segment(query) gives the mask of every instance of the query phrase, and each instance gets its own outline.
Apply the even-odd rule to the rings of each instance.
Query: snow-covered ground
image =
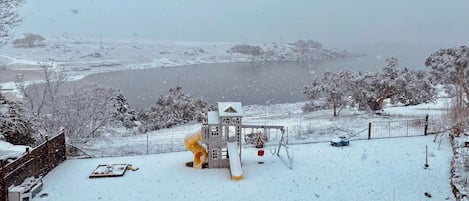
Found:
[[[24,154],[25,153],[27,148],[31,148],[32,147],[21,145],[14,145],[5,141],[1,140],[0,141],[0,160],[4,160],[15,159]]]
[[[286,155],[283,148],[280,153],[280,158],[270,154],[279,139],[272,134],[271,141],[264,149],[266,153],[263,157],[257,156],[257,150],[252,146],[243,146],[242,155],[243,181],[231,181],[229,169],[207,169],[199,170],[186,167],[185,163],[193,159],[192,153],[184,150],[182,143],[183,137],[200,129],[200,125],[187,125],[181,127],[166,129],[143,135],[117,133],[109,133],[101,138],[84,145],[84,149],[99,156],[108,155],[116,156],[133,154],[137,156],[108,157],[85,159],[69,159],[51,172],[44,179],[43,196],[34,198],[35,201],[60,200],[336,200],[359,200],[363,201],[392,200],[454,200],[450,186],[450,163],[452,151],[446,135],[434,142],[435,135],[427,136],[370,140],[353,140],[348,147],[332,147],[327,143],[289,144],[289,150],[293,163],[293,168],[289,169]],[[385,110],[386,115],[373,115],[351,110],[344,111],[339,118],[332,118],[331,111],[321,111],[304,114],[300,111],[301,103],[264,106],[244,106],[245,124],[288,125],[290,138],[294,139],[300,134],[303,138],[289,141],[293,143],[309,142],[314,141],[319,133],[307,133],[318,129],[302,129],[299,124],[313,125],[317,128],[331,131],[321,139],[331,139],[336,136],[366,126],[368,121],[396,120],[420,117],[426,114],[433,116],[439,115],[449,104],[447,98],[441,98],[435,103],[409,107],[395,106],[387,106]],[[87,178],[97,166],[103,164],[123,164],[130,164],[139,171],[128,171],[123,177],[91,179]],[[426,145],[428,148],[428,169],[424,169]],[[167,152],[171,153],[141,155],[149,149],[149,153]],[[150,140],[147,146],[147,136]]]
[[[440,146],[432,141],[434,136],[399,138],[352,142],[350,146],[339,148],[323,143],[290,146],[289,150],[293,157],[293,169],[286,168],[284,151],[279,158],[270,154],[268,146],[264,157],[257,156],[257,149],[250,147],[243,148],[242,153],[243,180],[237,181],[230,180],[229,169],[195,169],[186,167],[185,163],[193,159],[191,152],[184,152],[126,157],[120,157],[67,160],[44,178],[44,187],[41,194],[47,193],[47,197],[35,197],[34,201],[48,201],[65,200],[69,201],[96,200],[140,200],[144,201],[163,200],[309,200],[328,200],[341,201],[358,200],[363,201],[412,200],[453,200],[448,179],[451,150],[447,140]],[[130,163],[139,171],[127,171],[123,177],[91,179],[87,178],[98,164]],[[429,169],[424,169],[425,159],[425,148],[428,144]],[[425,193],[431,194],[432,198],[425,197]]]

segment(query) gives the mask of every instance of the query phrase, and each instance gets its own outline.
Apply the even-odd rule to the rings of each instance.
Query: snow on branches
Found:
[[[431,72],[432,78],[436,83],[445,85],[448,93],[454,96],[458,95],[461,96],[464,94],[465,98],[459,98],[465,101],[467,105],[469,98],[469,47],[465,46],[461,46],[457,48],[441,49],[438,51],[433,53],[426,59],[425,64],[426,66],[431,68]]]
[[[173,126],[195,121],[203,121],[206,117],[209,108],[207,103],[201,98],[192,98],[190,95],[183,92],[181,86],[176,86],[175,88],[171,88],[168,95],[164,96],[160,96],[157,100],[155,105],[148,110],[142,111],[138,114],[138,120],[140,120],[142,124],[139,128],[140,132],[145,132],[165,128],[169,128]]]
[[[78,141],[85,142],[99,135],[100,129],[108,125],[111,119],[112,115],[111,115],[115,110],[113,102],[115,92],[113,89],[101,87],[94,85],[89,86],[83,86],[72,90],[68,93],[60,96],[57,100],[56,105],[49,118],[50,126],[54,126],[56,131],[62,127],[67,130],[69,140],[73,142]]]
[[[136,126],[136,115],[135,111],[131,109],[128,103],[126,98],[122,93],[121,91],[117,91],[113,99],[113,105],[115,109],[112,113],[112,122],[121,123],[124,127],[128,128],[132,128]]]
[[[309,99],[316,100],[322,100],[318,102],[311,102],[302,107],[304,111],[308,111],[322,109],[333,108],[333,116],[338,116],[340,112],[343,108],[347,106],[351,103],[349,98],[352,94],[354,81],[358,75],[353,72],[346,70],[344,70],[338,73],[334,73],[326,72],[322,78],[318,78],[313,81],[311,85],[304,88],[304,93]]]
[[[12,29],[20,24],[22,20],[18,13],[19,8],[24,1],[25,0],[0,0],[0,46],[5,45],[8,40],[12,37]]]
[[[338,115],[341,109],[347,106],[358,106],[358,109],[375,111],[383,109],[385,99],[390,99],[392,103],[400,103],[406,105],[414,105],[433,101],[436,94],[436,91],[429,80],[426,72],[417,70],[402,69],[398,69],[398,59],[391,57],[386,60],[387,64],[379,71],[372,73],[363,74],[359,71],[355,72],[344,70],[338,73],[334,73],[326,72],[322,78],[314,80],[311,85],[304,87],[304,94],[312,101],[304,106],[302,110],[307,111],[315,108],[320,109],[334,109],[334,116]]]
[[[24,112],[24,108],[21,102],[16,102],[8,101],[3,98],[0,101],[0,132],[6,141],[16,145],[26,145],[31,146],[35,143],[34,134],[37,132],[33,123],[25,116]],[[5,110],[1,109],[5,107]]]

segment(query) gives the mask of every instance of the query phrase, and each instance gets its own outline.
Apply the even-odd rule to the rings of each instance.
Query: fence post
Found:
[[[426,137],[428,130],[428,125],[429,115],[427,114],[425,118],[424,134]]]
[[[47,169],[46,173],[47,172],[51,171],[52,167],[51,161],[50,158],[51,157],[50,154],[51,154],[50,149],[49,143],[50,143],[48,135],[45,136],[46,144],[45,142],[47,154]]]
[[[368,140],[372,139],[371,138],[371,130],[372,126],[371,128],[372,124],[373,123],[369,122],[368,129]]]
[[[391,121],[389,121],[388,124],[388,138],[392,137],[391,136]]]
[[[4,176],[4,172],[5,162],[6,161],[0,160],[1,169],[0,170],[0,184],[2,189],[1,194],[1,201],[8,201],[8,189],[6,188],[6,184]]]
[[[66,140],[66,132],[68,132],[64,129],[62,129],[61,136],[62,134],[62,138],[60,142],[61,144],[62,142],[62,153],[65,155],[61,156],[62,158],[62,162],[66,160],[67,159],[67,155]]]
[[[410,136],[409,135],[409,121],[411,120],[407,120],[406,123],[406,137]]]

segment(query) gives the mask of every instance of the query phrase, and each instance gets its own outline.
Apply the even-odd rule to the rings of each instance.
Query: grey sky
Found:
[[[17,29],[17,33],[29,32],[46,34],[55,33],[66,33],[83,35],[123,37],[141,37],[161,39],[184,40],[211,41],[266,42],[283,40],[311,39],[327,43],[399,42],[406,43],[429,43],[459,45],[469,43],[469,1],[464,0],[334,0],[187,0],[29,0],[22,10],[25,20],[22,26]],[[71,12],[75,8],[78,13]]]

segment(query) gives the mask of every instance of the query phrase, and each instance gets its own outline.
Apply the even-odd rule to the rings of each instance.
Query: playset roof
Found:
[[[224,117],[228,116],[230,117],[234,116],[239,117],[243,116],[243,113],[242,106],[241,102],[218,102],[218,114],[220,117]]]

